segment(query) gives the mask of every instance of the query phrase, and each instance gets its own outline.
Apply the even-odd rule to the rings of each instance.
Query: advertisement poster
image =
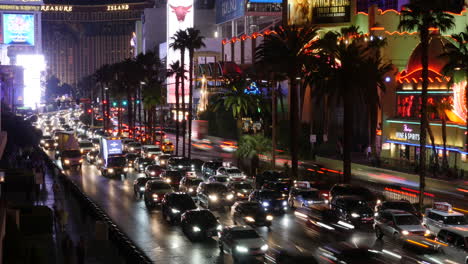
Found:
[[[34,40],[35,38],[34,34],[35,30],[34,25],[34,14],[3,14],[3,28],[4,44],[19,45],[34,45]]]
[[[216,5],[216,24],[220,24],[229,21],[239,18],[243,16],[245,12],[245,0],[217,0]]]
[[[327,0],[289,0],[288,5],[288,23],[291,24],[301,25],[308,24],[329,24],[350,22],[351,16],[351,0],[337,0],[333,1]]]
[[[168,0],[167,3],[167,53],[166,64],[168,70],[171,64],[181,59],[181,52],[170,47],[173,42],[172,38],[177,31],[186,29],[194,26],[194,4],[193,0]],[[175,76],[167,77],[167,103],[175,103]],[[189,92],[189,84],[187,80],[185,80],[184,88],[185,96],[184,102],[188,104]],[[188,70],[189,59],[188,52],[186,49],[185,56],[185,69]],[[180,98],[180,102],[182,102],[182,98]]]

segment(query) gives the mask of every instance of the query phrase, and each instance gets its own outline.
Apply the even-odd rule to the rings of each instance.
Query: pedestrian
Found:
[[[77,244],[76,248],[77,264],[83,264],[85,263],[86,251],[86,245],[85,240],[83,236],[80,236],[80,238]]]
[[[366,155],[368,160],[370,160],[371,156],[371,150],[372,152],[371,147],[369,144],[368,147],[366,149]]]

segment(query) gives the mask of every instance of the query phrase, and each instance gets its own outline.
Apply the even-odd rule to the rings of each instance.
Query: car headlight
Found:
[[[83,153],[84,151],[84,149],[80,149],[80,153]]]
[[[289,196],[288,195],[283,193],[282,196],[283,197]]]
[[[125,172],[129,171],[128,170],[128,168],[126,167],[122,170]]]
[[[409,235],[409,231],[405,230],[404,231],[403,229],[402,234],[406,236],[407,235]]]
[[[47,147],[50,145],[47,143],[44,145]]]
[[[165,164],[165,161],[163,160],[159,162],[161,163],[159,164]]]
[[[249,216],[245,217],[244,217],[247,222],[255,222],[255,219],[253,217]]]
[[[148,153],[147,156],[147,157],[151,158],[152,154]]]
[[[178,168],[183,168],[183,165],[178,165]]]
[[[158,195],[156,194],[152,194],[153,199],[156,200],[158,199]]]
[[[244,246],[236,246],[236,251],[240,253],[246,253],[248,252],[248,248]]]
[[[188,190],[189,192],[193,192],[194,191],[193,188],[189,188]]]
[[[222,231],[222,225],[218,225],[217,227],[217,231]]]
[[[425,235],[430,235],[431,233],[431,231],[429,230],[425,230]]]
[[[262,248],[259,248],[263,251],[269,250],[268,249],[268,245],[266,244],[260,247]]]
[[[200,232],[201,230],[199,227],[195,226],[193,226],[193,231],[196,232]]]
[[[352,213],[351,215],[353,218],[357,218],[361,216],[360,215],[356,213]]]
[[[136,148],[132,147],[131,146],[130,151],[134,151],[135,149]]]
[[[58,146],[58,143],[54,143],[54,146]]]
[[[145,187],[140,187],[140,189],[139,187],[140,191],[144,191],[145,189]]]
[[[233,199],[234,195],[233,197],[233,194],[229,194],[225,197],[229,200]]]
[[[282,204],[283,206],[287,206],[287,202],[285,201],[283,201]]]
[[[170,178],[166,178],[165,181],[167,183],[171,183],[171,179]]]
[[[40,143],[43,144],[45,143],[45,140],[40,140]]]
[[[273,220],[273,216],[271,215],[267,215],[266,218],[267,221],[272,221]]]
[[[375,202],[378,204],[381,204],[382,201],[379,199]]]
[[[114,169],[110,168],[108,170],[109,173],[113,173],[114,171]]]
[[[243,193],[239,193],[238,191],[237,196],[239,197],[243,197],[245,195]]]
[[[82,163],[83,161],[83,159],[81,159],[80,158],[79,163]]]
[[[268,207],[270,204],[267,202],[262,202],[262,206],[264,207]]]
[[[66,164],[70,164],[70,160],[65,160],[64,163]]]
[[[180,213],[180,210],[175,209],[171,209],[171,212],[174,214]]]
[[[157,174],[153,171],[149,173],[151,174],[149,175],[153,175]]]
[[[209,199],[213,201],[217,201],[218,197],[215,195],[209,195]]]

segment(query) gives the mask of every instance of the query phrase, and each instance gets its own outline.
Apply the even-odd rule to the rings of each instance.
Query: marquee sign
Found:
[[[73,10],[73,6],[67,5],[45,5],[41,6],[40,10],[44,12],[72,12]]]
[[[420,139],[420,134],[417,132],[407,124],[403,124],[402,128],[401,129],[396,131],[394,136],[393,138],[397,140],[406,141],[419,141]]]
[[[288,0],[288,23],[291,24],[301,25],[306,24],[322,24],[345,23],[350,22],[351,18],[351,0]]]

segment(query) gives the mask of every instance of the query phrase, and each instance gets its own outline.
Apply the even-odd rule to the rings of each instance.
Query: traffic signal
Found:
[[[136,100],[136,103],[139,104],[140,102],[140,100]]]
[[[112,104],[114,108],[115,107],[117,106],[117,102],[113,102]]]
[[[90,115],[92,113],[92,109],[88,109],[87,111]]]
[[[103,102],[102,100],[103,104],[107,104],[107,100],[103,100]]]
[[[124,106],[128,105],[127,104],[127,101],[123,101],[122,104]]]

